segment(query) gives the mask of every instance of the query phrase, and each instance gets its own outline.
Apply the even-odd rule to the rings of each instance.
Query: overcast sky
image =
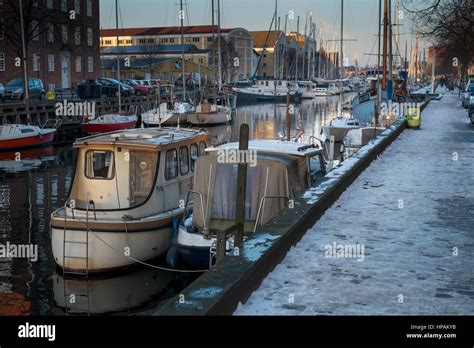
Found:
[[[356,40],[345,43],[345,56],[349,58],[352,65],[357,56],[361,66],[375,63],[376,56],[365,55],[367,53],[376,54],[377,50],[376,36],[377,32],[378,8],[379,0],[344,0],[344,38]],[[307,13],[312,10],[313,16],[313,22],[317,23],[318,31],[320,23],[323,23],[323,39],[339,39],[340,25],[341,0],[278,0],[278,14],[281,18],[281,30],[284,26],[285,15],[292,11],[295,19],[289,19],[287,29],[295,32],[297,25],[297,17],[300,16],[300,32],[304,31]],[[120,12],[119,27],[138,27],[179,25],[179,6],[180,0],[118,0]],[[221,15],[222,27],[241,27],[251,30],[268,30],[275,8],[275,0],[221,0]],[[184,0],[186,13],[185,25],[211,24],[211,0]],[[115,0],[100,0],[101,14],[101,28],[107,28],[115,27]],[[400,34],[411,33],[411,21],[405,16],[401,21]],[[399,46],[403,56],[405,52],[405,40],[410,39],[410,35],[400,35],[401,42]]]

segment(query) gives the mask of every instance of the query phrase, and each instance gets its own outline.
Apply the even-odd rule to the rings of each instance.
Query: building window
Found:
[[[88,71],[89,73],[93,73],[94,71],[94,62],[93,57],[88,57]]]
[[[75,12],[76,14],[80,14],[81,6],[80,7],[81,0],[75,0]]]
[[[105,40],[105,45],[111,45],[112,44],[112,40]]]
[[[75,59],[75,70],[78,74],[79,73],[82,71],[82,61],[81,56],[77,56]]]
[[[207,42],[212,42],[213,40],[213,38],[212,37],[208,37],[207,40]]]
[[[33,53],[33,71],[35,72],[39,72],[40,70],[40,55],[36,53]]]
[[[50,72],[54,72],[55,70],[55,58],[54,60],[55,56],[53,55],[48,55],[48,71]]]
[[[92,28],[87,28],[87,44],[88,46],[92,46],[93,44],[93,35]]]
[[[123,44],[123,40],[118,40],[118,44],[121,45]]]
[[[192,40],[192,42],[200,42],[200,38],[198,37],[194,37]]]
[[[48,24],[47,39],[48,42],[54,42],[54,28],[53,24]]]
[[[87,0],[87,15],[88,17],[92,17],[92,0]]]
[[[175,41],[175,39],[174,38],[170,38],[169,41],[170,43],[174,43]]]
[[[154,44],[155,42],[155,40],[153,39],[148,39],[148,43],[150,44]]]
[[[67,44],[68,42],[68,27],[66,25],[62,25],[61,27],[61,31],[62,43]]]
[[[46,6],[47,4],[47,9],[53,9],[53,4],[54,0],[47,0]]]
[[[139,39],[139,43],[141,44],[145,44],[146,42],[146,40],[144,39]]]
[[[127,45],[128,44],[132,44],[133,42],[133,40],[126,40]]]
[[[40,37],[40,34],[39,21],[35,20],[32,20],[31,24],[32,26],[32,40],[35,41],[39,41]]]
[[[0,71],[5,71],[5,53],[0,53]]]
[[[75,44],[77,45],[81,45],[81,28],[79,27],[75,27]]]
[[[61,0],[61,11],[63,12],[67,12],[67,0]]]
[[[1,17],[0,19],[0,40],[3,39],[4,39],[4,21]]]

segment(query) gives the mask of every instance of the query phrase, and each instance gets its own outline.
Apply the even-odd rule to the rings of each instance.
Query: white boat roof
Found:
[[[79,139],[74,144],[75,147],[86,146],[90,144],[99,145],[108,145],[112,144],[123,145],[135,145],[153,147],[155,148],[164,145],[192,139],[203,135],[203,139],[208,137],[208,133],[201,131],[192,129],[182,128],[163,127],[161,128],[143,128],[124,130],[105,133]]]
[[[250,140],[248,145],[249,150],[254,150],[258,152],[278,154],[282,154],[298,156],[313,156],[318,154],[322,152],[322,149],[317,145],[312,145],[294,142],[295,141],[269,140]],[[219,147],[215,147],[206,149],[206,151],[211,152],[226,148],[235,150],[239,148],[239,143],[237,142],[220,145]]]

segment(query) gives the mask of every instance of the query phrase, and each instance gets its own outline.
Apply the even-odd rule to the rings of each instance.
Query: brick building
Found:
[[[73,87],[85,78],[94,78],[100,76],[100,47],[99,2],[95,0],[28,0],[23,2],[23,11],[27,52],[27,64],[29,77],[36,77],[42,80],[45,88],[66,88]],[[0,0],[0,83],[5,84],[13,78],[22,77],[22,69],[20,64],[22,53],[20,24],[18,0]]]

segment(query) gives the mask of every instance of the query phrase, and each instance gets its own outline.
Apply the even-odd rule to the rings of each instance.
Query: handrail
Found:
[[[290,198],[286,196],[263,196],[260,202],[256,220],[255,223],[254,230],[253,228],[253,233],[257,232],[256,231],[260,215],[263,205],[266,199],[285,199],[289,202]]]

